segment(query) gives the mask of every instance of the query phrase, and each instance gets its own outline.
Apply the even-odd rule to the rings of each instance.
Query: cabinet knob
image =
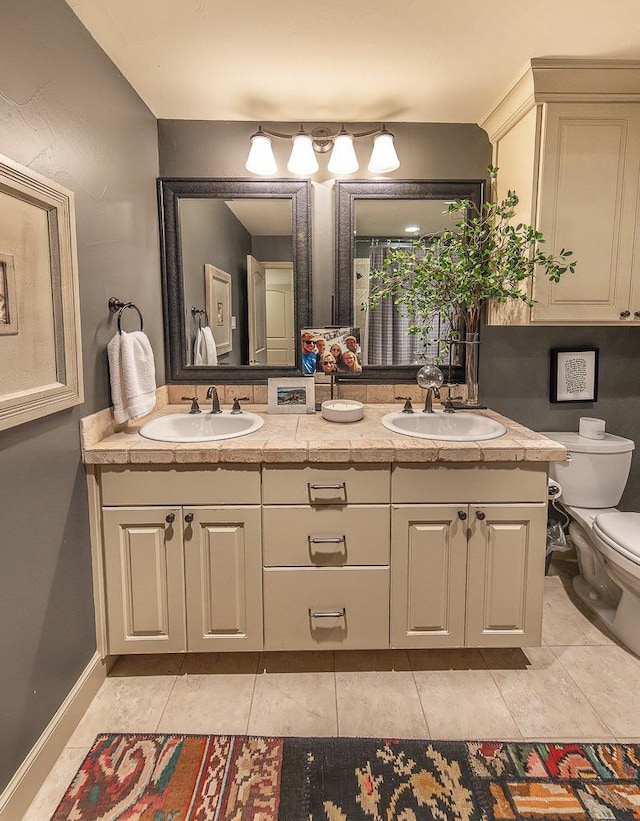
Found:
[[[486,518],[486,514],[481,510],[477,510],[476,513],[476,515],[477,519],[482,521],[483,520]]]
[[[187,523],[192,523],[194,519],[194,513],[190,512],[185,514],[184,518]]]
[[[466,511],[462,510],[458,510],[457,514],[459,519],[463,521],[467,519],[467,515]]]
[[[623,318],[627,318],[630,316],[630,312],[629,310],[625,310],[625,311],[620,312],[620,317]]]
[[[176,517],[175,513],[170,513],[165,517],[165,521],[169,524],[175,523],[174,522]]]
[[[636,318],[640,318],[640,311],[634,311],[634,317]]]

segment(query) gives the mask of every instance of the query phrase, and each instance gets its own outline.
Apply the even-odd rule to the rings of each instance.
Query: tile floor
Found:
[[[120,657],[22,821],[46,821],[54,809],[98,733],[107,731],[322,736],[384,736],[452,739],[640,740],[640,661],[591,620],[573,594],[570,582],[575,563],[557,560],[546,577],[542,647],[525,649],[233,654]]]

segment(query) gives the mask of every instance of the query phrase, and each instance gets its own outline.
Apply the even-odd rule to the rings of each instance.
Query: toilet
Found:
[[[566,461],[550,463],[550,478],[561,487],[560,502],[571,519],[569,534],[576,549],[580,573],[572,581],[578,596],[629,649],[640,656],[640,513],[619,511],[616,507],[623,493],[629,475],[634,441],[607,433],[600,439],[585,438],[576,432],[543,432],[546,436],[564,445],[568,453]]]

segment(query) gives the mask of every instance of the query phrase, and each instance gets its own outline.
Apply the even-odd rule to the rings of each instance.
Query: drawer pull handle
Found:
[[[313,537],[309,536],[309,544],[340,544],[346,542],[346,535],[334,537]]]
[[[308,483],[309,490],[346,490],[346,485],[345,481],[340,483],[330,484],[318,484]]]
[[[175,513],[170,513],[166,515],[165,520],[168,524],[173,524],[175,521],[176,517]]]
[[[310,608],[308,612],[310,618],[346,618],[346,608],[343,608],[339,611],[315,611]]]
[[[190,524],[194,521],[194,513],[190,512],[186,514],[185,515],[185,521]]]
[[[477,509],[476,514],[477,519],[482,521],[483,520],[486,518],[486,514],[482,511]]]

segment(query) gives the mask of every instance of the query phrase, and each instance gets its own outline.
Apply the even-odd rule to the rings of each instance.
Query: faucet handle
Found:
[[[200,409],[197,396],[190,397],[186,397],[182,396],[182,401],[190,401],[192,404],[189,413],[192,414],[196,414],[201,413],[201,409]]]
[[[402,400],[405,402],[404,406],[402,410],[403,413],[412,413],[414,412],[412,407],[411,398],[410,396],[405,397],[399,396],[395,396],[396,400]]]
[[[233,414],[238,414],[243,412],[240,405],[240,401],[250,401],[250,397],[233,397],[233,404],[231,412]]]
[[[452,413],[456,411],[452,402],[464,399],[462,396],[451,396],[451,392],[449,389],[449,393],[443,402],[443,411],[446,413]]]

